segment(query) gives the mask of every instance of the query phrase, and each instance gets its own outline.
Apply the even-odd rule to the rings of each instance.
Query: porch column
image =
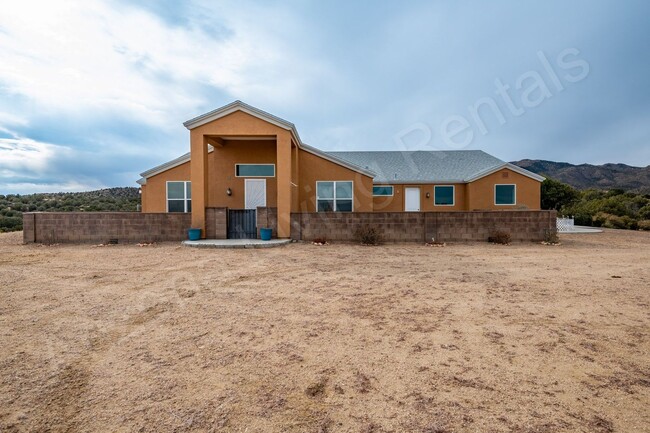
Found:
[[[276,152],[277,154],[277,170],[276,174],[277,190],[278,238],[290,238],[291,189],[292,168],[291,163],[291,136],[288,131],[277,136]]]
[[[202,237],[204,238],[206,234],[205,218],[206,216],[205,209],[207,205],[208,191],[208,155],[207,142],[203,134],[195,133],[191,131],[191,161],[190,165],[191,173],[192,214],[192,228],[202,228]]]

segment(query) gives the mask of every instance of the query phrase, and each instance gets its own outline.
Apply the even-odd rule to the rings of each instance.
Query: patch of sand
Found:
[[[562,246],[466,244],[448,244],[444,249],[415,245],[363,246],[294,244],[281,248],[258,250],[206,250],[185,248],[173,243],[145,247],[122,245],[99,248],[76,245],[21,245],[21,233],[0,234],[0,431],[239,432],[574,432],[647,431],[650,424],[650,291],[650,232],[608,231],[599,234],[561,235]]]

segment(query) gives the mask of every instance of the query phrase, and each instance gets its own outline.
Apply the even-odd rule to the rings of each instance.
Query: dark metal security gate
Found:
[[[253,239],[257,238],[256,217],[256,209],[237,209],[228,211],[228,239]]]

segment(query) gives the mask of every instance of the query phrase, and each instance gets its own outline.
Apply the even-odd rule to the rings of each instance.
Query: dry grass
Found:
[[[607,231],[601,234],[561,236],[562,246],[470,244],[433,248],[417,245],[388,245],[374,248],[336,244],[325,247],[303,244],[265,250],[195,250],[172,244],[148,246],[22,246],[19,233],[0,236],[0,431],[281,432],[619,432],[648,431],[650,407],[650,307],[650,233]]]

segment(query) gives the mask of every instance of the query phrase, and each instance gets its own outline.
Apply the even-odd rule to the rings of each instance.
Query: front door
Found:
[[[420,211],[420,187],[405,187],[405,211],[416,212]]]
[[[245,209],[250,209],[255,210],[259,207],[266,207],[266,179],[245,179]]]

